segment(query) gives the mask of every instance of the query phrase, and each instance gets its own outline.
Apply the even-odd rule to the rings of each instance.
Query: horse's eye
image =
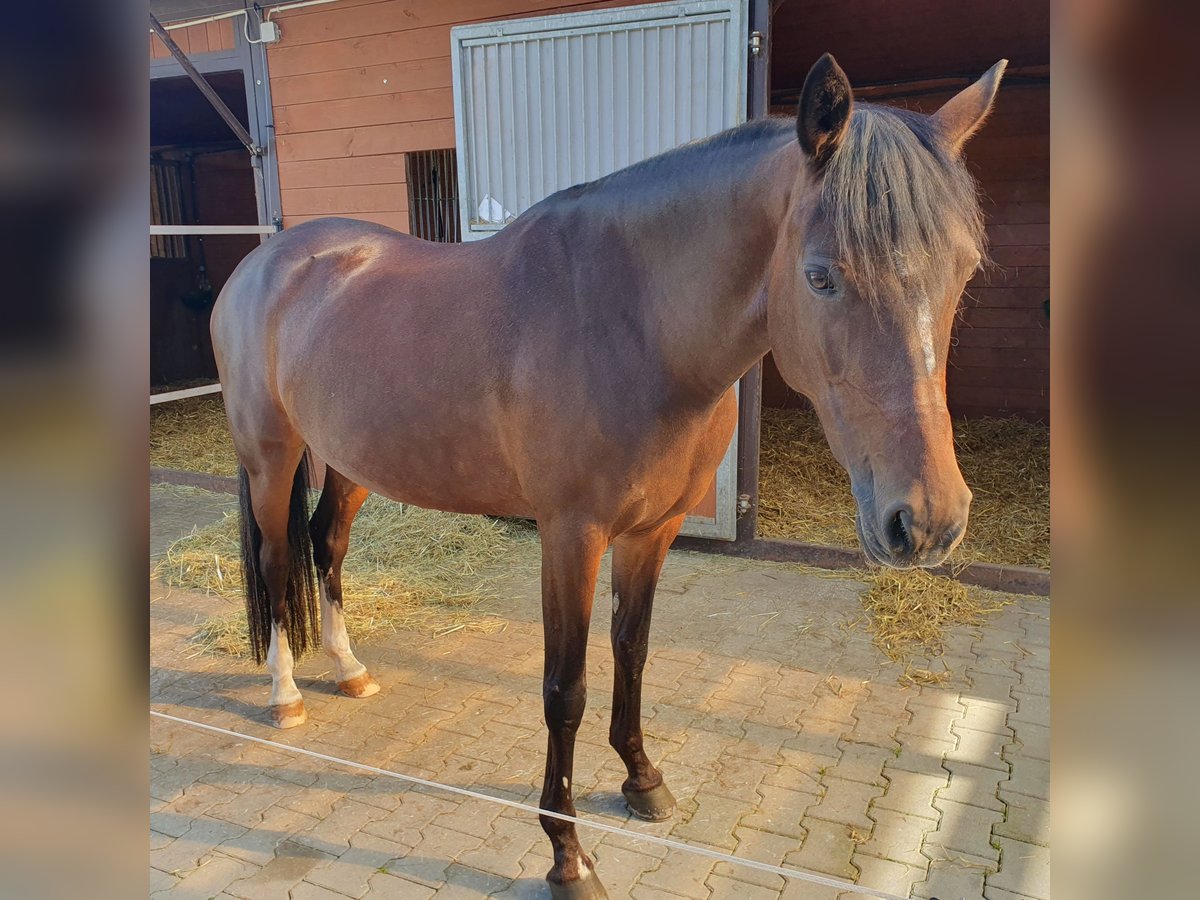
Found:
[[[834,292],[835,287],[834,282],[827,268],[819,266],[809,266],[805,268],[805,277],[810,287],[816,292],[822,294],[830,294]]]

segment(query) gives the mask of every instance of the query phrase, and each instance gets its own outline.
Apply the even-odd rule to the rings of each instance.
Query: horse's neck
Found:
[[[631,204],[627,221],[634,233],[631,243],[643,257],[652,281],[644,298],[656,345],[675,384],[671,393],[688,396],[701,405],[715,403],[769,348],[766,308],[766,284],[770,261],[783,226],[796,170],[787,145],[778,139],[765,138],[728,152],[731,158],[719,166],[681,168],[652,189],[654,196],[644,205]]]

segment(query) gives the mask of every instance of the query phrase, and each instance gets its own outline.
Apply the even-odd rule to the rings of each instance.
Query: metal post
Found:
[[[747,544],[755,540],[758,514],[760,435],[762,396],[762,363],[761,359],[742,378],[740,391],[738,465],[738,512],[736,544]],[[771,0],[750,0],[750,29],[754,37],[750,57],[748,116],[753,119],[769,116],[769,97]]]
[[[164,44],[192,81],[251,154],[256,157],[261,156],[262,150],[254,141],[246,129],[174,41],[153,13],[151,11],[150,16],[151,28]]]

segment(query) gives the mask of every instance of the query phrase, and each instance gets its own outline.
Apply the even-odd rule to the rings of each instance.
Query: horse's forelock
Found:
[[[899,292],[905,285],[928,274],[955,249],[955,230],[964,229],[982,255],[984,251],[984,233],[976,183],[962,162],[949,156],[940,146],[927,117],[904,110],[859,103],[855,109],[847,135],[823,173],[821,212],[833,230],[837,254],[851,271],[859,290],[873,302],[886,294]]]

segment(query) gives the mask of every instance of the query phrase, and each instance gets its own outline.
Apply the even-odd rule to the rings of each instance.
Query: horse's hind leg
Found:
[[[252,648],[257,661],[265,660],[272,677],[270,712],[273,723],[282,729],[297,726],[307,720],[303,701],[293,677],[294,652],[301,655],[314,640],[315,609],[307,505],[308,479],[303,443],[264,443],[251,453],[242,453],[241,495],[243,523],[243,564],[246,574],[248,623]]]
[[[325,653],[332,659],[339,690],[345,695],[356,698],[365,698],[378,692],[379,686],[352,652],[344,621],[341,570],[348,547],[351,525],[369,492],[327,466],[323,492],[310,524],[321,600],[322,642]]]
[[[649,760],[644,750],[641,717],[642,674],[647,656],[651,613],[655,589],[667,551],[682,525],[682,516],[647,534],[621,536],[614,543],[613,566],[613,616],[611,634],[615,663],[613,707],[609,739],[627,767],[628,777],[621,789],[631,812],[640,818],[655,821],[666,819],[675,811],[676,803],[660,772]]]

